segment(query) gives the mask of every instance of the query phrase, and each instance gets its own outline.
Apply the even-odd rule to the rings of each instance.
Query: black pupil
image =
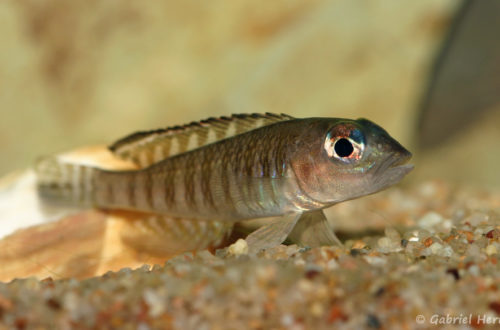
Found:
[[[337,155],[341,157],[346,157],[350,156],[353,152],[354,150],[353,146],[349,140],[345,138],[340,138],[342,139],[337,140],[334,146],[334,149]]]

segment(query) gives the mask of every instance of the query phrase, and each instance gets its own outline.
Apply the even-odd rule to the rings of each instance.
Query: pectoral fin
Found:
[[[261,227],[247,236],[246,240],[251,253],[255,253],[261,250],[276,246],[282,243],[287,237],[293,229],[302,214],[291,214],[283,217],[276,221]]]
[[[323,210],[316,210],[303,213],[290,234],[289,239],[293,242],[300,245],[312,247],[315,247],[327,245],[337,245],[341,246],[343,245],[337,237],[329,224]]]

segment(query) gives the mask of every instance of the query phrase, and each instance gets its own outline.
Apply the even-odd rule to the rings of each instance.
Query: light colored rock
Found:
[[[493,245],[491,244],[486,247],[485,251],[487,255],[494,255],[498,253],[497,248]]]
[[[418,226],[427,230],[431,230],[436,226],[442,223],[444,219],[443,218],[440,214],[431,211],[431,212],[426,213],[423,217],[418,220]]]
[[[238,239],[237,241],[228,247],[228,252],[229,254],[237,256],[238,255],[248,254],[249,248],[247,243],[246,240],[242,239]]]

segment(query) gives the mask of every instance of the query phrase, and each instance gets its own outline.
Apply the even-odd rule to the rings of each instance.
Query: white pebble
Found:
[[[453,226],[453,224],[451,220],[449,219],[447,219],[443,221],[442,228],[447,232],[449,232]]]
[[[336,269],[340,266],[339,265],[335,259],[332,259],[328,261],[327,265],[327,269],[330,270]]]
[[[445,257],[451,257],[453,255],[454,251],[450,246],[445,246],[447,247],[444,247],[441,251],[439,255]]]
[[[480,270],[478,266],[477,265],[474,265],[470,266],[468,270],[471,275],[475,276],[479,276],[480,274]]]
[[[379,251],[383,253],[393,252],[397,252],[402,250],[402,248],[400,245],[400,239],[395,240],[391,240],[391,239],[387,237],[383,237],[379,239],[377,243],[379,247]]]
[[[305,279],[301,279],[300,281],[299,279],[298,286],[299,290],[303,292],[304,293],[308,293],[314,290],[314,288],[313,284],[309,281]]]
[[[372,265],[377,266],[385,266],[387,262],[388,261],[384,258],[379,257],[375,256],[364,256],[364,259],[369,263]]]
[[[150,327],[145,323],[141,322],[137,327],[137,330],[150,330]]]
[[[437,193],[437,188],[435,184],[431,182],[427,183],[425,183],[420,185],[419,190],[418,190],[421,196],[426,197],[431,197]]]
[[[281,318],[281,324],[286,327],[289,327],[293,325],[295,321],[293,315],[289,314],[284,314]]]
[[[487,214],[476,212],[474,212],[474,213],[467,217],[465,221],[469,222],[472,226],[477,226],[482,223],[486,223],[488,221],[489,217]]]
[[[154,290],[148,288],[144,290],[143,296],[144,302],[148,305],[149,309],[149,315],[152,317],[157,317],[161,315],[164,311],[166,306],[165,307],[165,302],[163,298],[157,294]]]
[[[235,255],[235,256],[239,255],[243,255],[248,254],[249,248],[247,242],[243,239],[238,239],[237,241],[228,247],[228,253],[231,255]]]
[[[316,303],[313,303],[310,309],[310,313],[314,316],[317,317],[321,316],[324,312],[324,308],[323,307],[319,302],[314,302]]]
[[[426,257],[432,254],[432,252],[430,248],[430,247],[423,249],[420,254],[422,256],[426,256]]]
[[[442,216],[439,214],[435,212],[427,212],[423,217],[418,220],[418,226],[425,229],[431,229],[435,226],[439,224],[444,220]]]
[[[480,249],[477,245],[471,244],[470,244],[467,249],[466,251],[466,255],[473,258],[479,258],[480,254]]]
[[[429,247],[433,255],[434,254],[439,254],[443,248],[443,245],[439,244],[441,243],[436,242],[434,243]]]
[[[386,248],[390,248],[391,244],[392,243],[390,239],[386,237],[383,237],[379,239],[377,243],[379,247],[386,249]]]
[[[75,293],[71,291],[69,292],[63,296],[63,304],[65,309],[69,311],[74,321],[77,317],[78,308],[80,304],[80,300],[76,293]]]
[[[493,255],[498,253],[497,248],[493,245],[491,244],[486,247],[485,251],[487,255]]]

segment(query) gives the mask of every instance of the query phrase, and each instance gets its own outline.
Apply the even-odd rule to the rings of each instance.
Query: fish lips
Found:
[[[386,158],[376,170],[374,174],[374,180],[375,186],[379,189],[383,189],[393,185],[397,183],[403,179],[414,167],[414,165],[406,163],[411,159],[412,155],[410,152],[404,149],[395,153],[393,153],[388,157]]]
[[[406,164],[412,157],[412,153],[405,149],[402,150],[392,154],[389,158],[394,160],[390,163],[390,167],[395,167],[402,166],[406,167],[411,166],[412,169],[414,165],[406,165]]]

